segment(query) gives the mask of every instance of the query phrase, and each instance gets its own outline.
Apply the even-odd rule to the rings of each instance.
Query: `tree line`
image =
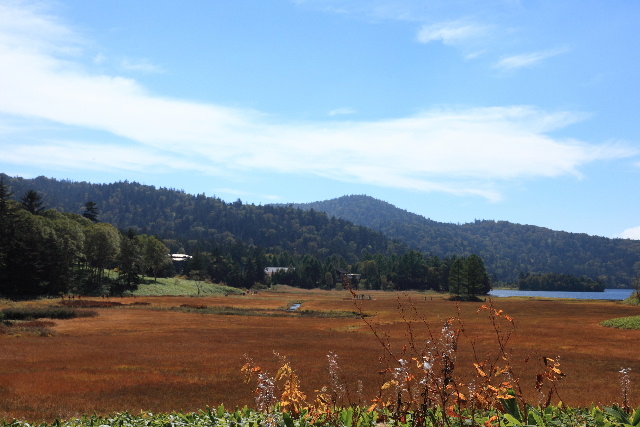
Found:
[[[157,275],[164,269],[171,268],[168,248],[156,237],[131,232],[123,233],[111,224],[98,222],[95,209],[88,204],[84,216],[76,213],[62,213],[54,209],[46,209],[39,194],[33,190],[29,190],[17,201],[11,199],[13,193],[0,177],[0,294],[5,297],[16,298],[28,298],[45,295],[56,296],[72,293],[101,295],[119,293],[134,288],[142,274]],[[115,269],[113,276],[106,274],[107,269]]]
[[[198,252],[181,267],[179,274],[196,279],[222,283],[236,287],[257,288],[280,284],[309,289],[313,288],[330,289],[345,287],[360,290],[432,290],[449,293],[461,297],[470,297],[488,293],[491,287],[489,277],[482,259],[475,254],[467,257],[457,256],[441,259],[435,256],[429,256],[416,251],[409,251],[401,255],[364,254],[362,260],[352,264],[340,255],[334,254],[322,260],[312,255],[294,255],[286,251],[278,253],[265,253],[261,248],[254,246],[247,246],[232,252]],[[265,271],[268,266],[277,270],[270,274]]]
[[[111,295],[134,290],[143,275],[158,277],[178,274],[197,280],[205,280],[245,288],[268,286],[272,284],[286,284],[299,287],[332,289],[338,286],[352,286],[360,289],[405,290],[409,289],[447,291],[457,295],[473,295],[489,292],[489,278],[481,258],[476,255],[441,259],[414,251],[388,255],[381,252],[361,251],[359,259],[353,262],[339,252],[322,257],[274,248],[268,250],[232,237],[203,245],[198,241],[192,256],[185,262],[172,263],[169,257],[170,249],[165,242],[182,250],[189,241],[174,238],[163,241],[158,237],[137,232],[132,228],[121,230],[109,223],[99,221],[97,203],[90,201],[85,203],[82,214],[61,212],[44,207],[41,195],[31,188],[18,200],[12,200],[13,193],[0,177],[0,294],[7,297],[24,298],[46,295],[80,294]],[[267,274],[266,267],[285,267],[271,275]],[[353,281],[347,277],[359,277]]]
[[[161,274],[177,274],[245,288],[280,283],[309,288],[316,287],[331,288],[342,284],[341,271],[361,275],[362,281],[359,285],[365,289],[421,289],[450,290],[449,272],[453,271],[458,280],[452,289],[456,294],[488,292],[488,275],[470,288],[460,277],[468,258],[473,262],[477,257],[445,257],[427,256],[381,234],[341,219],[329,218],[325,213],[289,207],[247,205],[239,201],[228,203],[214,197],[194,196],[175,190],[161,189],[128,182],[100,185],[60,181],[39,177],[34,180],[8,179],[12,186],[24,190],[22,200],[18,193],[9,198],[8,186],[4,187],[6,203],[11,202],[21,216],[31,215],[26,221],[41,221],[49,228],[63,219],[69,228],[78,228],[76,249],[68,259],[68,277],[57,280],[32,279],[47,293],[66,292],[71,290],[117,292],[133,288],[140,273],[150,273],[149,262],[138,260],[141,253],[146,253],[147,241],[159,242],[165,246],[164,253],[187,253],[193,256],[188,261],[162,267]],[[288,267],[287,271],[268,276],[264,269],[269,266]],[[39,249],[33,248],[25,252],[38,259]],[[41,202],[45,199],[57,209],[44,209]],[[115,269],[118,281],[104,272]],[[24,185],[37,184],[38,193]],[[42,267],[32,271],[44,271],[46,262],[38,261]],[[11,271],[20,272],[15,261]],[[91,202],[78,202],[75,197]]]
[[[535,274],[526,274],[522,273],[518,281],[518,286],[519,290],[536,291],[553,291],[576,292],[601,292],[605,290],[605,284],[601,281],[595,280],[585,277],[578,277],[570,275],[557,273]]]

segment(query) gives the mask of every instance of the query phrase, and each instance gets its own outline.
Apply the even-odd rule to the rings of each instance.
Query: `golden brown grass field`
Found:
[[[354,311],[358,303],[379,336],[388,341],[399,357],[409,341],[422,348],[428,339],[426,324],[437,337],[445,319],[459,315],[464,325],[455,367],[463,377],[473,371],[472,341],[479,360],[496,353],[496,334],[485,311],[478,313],[481,303],[454,303],[432,294],[367,292],[373,299],[354,302],[347,291],[306,291],[290,290],[286,292],[263,292],[257,295],[218,297],[142,297],[113,300],[125,303],[146,302],[151,304],[97,309],[98,317],[54,321],[52,336],[18,335],[0,335],[0,418],[17,418],[35,421],[68,418],[84,414],[130,411],[193,411],[224,403],[227,408],[253,403],[253,385],[244,383],[240,370],[247,355],[275,375],[278,363],[273,351],[288,357],[308,395],[329,382],[327,354],[334,351],[354,396],[357,380],[363,381],[365,403],[375,396],[377,390],[387,378],[380,373],[387,365],[382,346],[362,319],[353,318],[279,317],[190,313],[169,309],[183,304],[281,310],[293,302],[302,301],[302,309],[325,311],[337,310]],[[610,404],[621,401],[620,368],[632,368],[631,404],[640,405],[640,331],[611,329],[598,325],[602,320],[618,317],[640,315],[640,307],[623,305],[618,302],[527,299],[495,299],[492,304],[515,318],[515,329],[508,344],[516,371],[531,404],[541,403],[534,390],[535,374],[543,370],[542,357],[560,358],[561,368],[566,376],[558,385],[561,399],[568,405]],[[57,304],[60,300],[41,300],[22,304],[44,305]]]

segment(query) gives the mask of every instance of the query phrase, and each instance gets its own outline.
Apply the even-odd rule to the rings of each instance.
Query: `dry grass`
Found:
[[[362,321],[355,319],[224,316],[155,309],[177,307],[183,305],[230,306],[242,308],[281,309],[294,302],[303,302],[302,309],[353,311],[354,303],[347,292],[292,291],[233,297],[142,297],[117,299],[124,304],[145,303],[150,304],[97,309],[99,317],[56,321],[55,335],[45,337],[0,335],[0,417],[15,417],[32,420],[67,418],[85,413],[146,410],[154,412],[178,410],[191,411],[222,403],[229,407],[253,403],[252,386],[243,383],[240,371],[246,354],[274,375],[278,362],[272,351],[287,356],[300,376],[304,391],[310,394],[329,382],[326,354],[333,352],[338,355],[341,369],[352,388],[352,399],[356,400],[355,383],[362,379],[366,398],[370,400],[386,378],[378,372],[386,367],[381,345]],[[520,372],[530,402],[535,404],[541,398],[534,393],[535,376],[542,368],[541,357],[559,357],[567,377],[559,384],[561,396],[568,405],[607,404],[622,400],[618,372],[622,368],[632,367],[631,403],[640,404],[640,364],[637,348],[640,331],[605,328],[599,325],[602,320],[640,314],[640,307],[610,302],[590,302],[502,299],[493,304],[515,318],[516,330],[510,341],[516,372]],[[407,304],[407,295],[377,292],[366,292],[374,298],[357,301],[378,332],[399,355],[409,340],[409,323],[416,345],[424,345],[427,338],[426,324],[437,334],[444,320],[459,312],[465,327],[455,368],[470,373],[473,359],[470,341],[474,341],[478,357],[496,353],[495,334],[485,315],[477,313],[480,303],[453,303],[437,296],[411,293],[412,304]],[[37,301],[30,305],[51,305],[58,301]],[[399,301],[405,310],[402,318]]]

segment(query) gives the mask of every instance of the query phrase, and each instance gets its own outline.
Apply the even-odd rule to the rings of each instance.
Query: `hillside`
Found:
[[[461,225],[440,223],[396,207],[386,202],[365,195],[352,195],[324,201],[305,204],[293,204],[289,206],[325,212],[329,215],[380,231],[390,238],[401,240],[415,249],[441,257],[446,257],[456,254],[476,253],[484,259],[488,270],[493,274],[494,281],[515,282],[521,273],[561,273],[603,280],[609,287],[629,287],[635,274],[634,263],[638,270],[640,259],[640,241],[624,239],[613,239],[552,230],[536,226],[515,224],[510,222],[485,220]]]
[[[322,261],[331,256],[340,256],[349,264],[358,263],[377,253],[387,256],[402,255],[411,247],[424,253],[444,259],[453,256],[477,254],[483,258],[494,283],[503,282],[514,283],[522,273],[553,273],[583,276],[604,281],[608,287],[629,287],[640,264],[640,241],[613,239],[550,230],[545,228],[499,221],[478,221],[461,225],[442,223],[403,210],[383,201],[366,196],[346,196],[322,202],[294,205],[270,205],[258,206],[237,201],[231,203],[202,194],[193,195],[174,189],[158,188],[127,181],[109,184],[96,184],[58,180],[42,177],[33,179],[13,178],[1,175],[12,190],[16,201],[30,189],[42,194],[44,206],[65,212],[82,213],[86,202],[96,202],[100,220],[111,223],[123,230],[131,228],[140,233],[155,235],[163,239],[172,252],[205,252],[229,256],[243,266],[255,247],[267,254],[287,253],[293,256],[311,255]],[[289,257],[275,262],[289,264]]]
[[[29,190],[34,190],[41,195],[45,206],[62,212],[83,213],[85,202],[92,201],[97,204],[100,221],[110,223],[121,229],[133,228],[139,233],[156,235],[163,239],[172,252],[184,252],[193,253],[197,251],[235,253],[239,259],[249,246],[257,246],[266,252],[277,253],[285,251],[293,255],[312,255],[322,260],[331,255],[340,255],[350,263],[357,262],[363,253],[379,253],[390,255],[405,252],[406,246],[390,239],[378,232],[342,219],[330,218],[324,213],[298,209],[293,207],[259,206],[243,203],[239,200],[229,203],[218,198],[201,195],[191,195],[179,190],[153,187],[133,182],[121,182],[109,184],[95,184],[38,177],[34,179],[14,178],[0,174],[13,193],[13,199],[18,200]]]

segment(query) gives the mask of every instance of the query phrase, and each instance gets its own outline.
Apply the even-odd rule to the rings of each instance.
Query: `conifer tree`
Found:
[[[88,201],[85,205],[85,210],[83,214],[83,218],[84,217],[92,221],[92,222],[97,223],[98,219],[99,211],[97,207],[97,203],[96,203],[92,201]]]
[[[466,284],[465,265],[465,261],[463,257],[455,257],[451,265],[449,275],[449,287],[450,293],[459,296],[465,291],[467,283]]]
[[[21,204],[26,210],[32,214],[36,215],[40,214],[45,211],[45,207],[43,205],[42,196],[33,190],[28,190],[25,194],[20,200]]]
[[[4,277],[6,271],[7,259],[10,246],[12,239],[12,235],[14,228],[12,224],[13,222],[13,210],[10,199],[13,194],[10,190],[9,186],[4,184],[4,177],[0,177],[0,282],[5,283]]]
[[[472,297],[476,296],[476,295],[488,293],[489,289],[489,278],[482,258],[476,254],[471,254],[465,261],[466,289],[467,296]]]

